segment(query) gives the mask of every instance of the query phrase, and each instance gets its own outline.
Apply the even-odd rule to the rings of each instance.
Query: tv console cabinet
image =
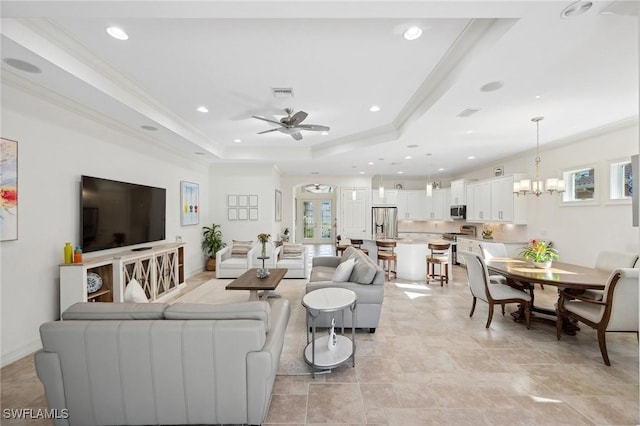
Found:
[[[64,312],[68,307],[77,302],[124,302],[124,288],[134,278],[140,283],[150,301],[161,301],[168,298],[185,285],[184,253],[184,243],[171,243],[156,246],[144,251],[135,251],[130,249],[114,252],[107,255],[85,258],[82,263],[60,265],[60,313]],[[102,287],[94,293],[88,293],[87,284],[87,277],[88,273],[95,273],[102,278]]]

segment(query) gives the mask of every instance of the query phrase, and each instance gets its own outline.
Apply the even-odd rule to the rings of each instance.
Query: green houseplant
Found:
[[[552,243],[540,240],[531,240],[531,242],[521,250],[520,255],[526,259],[533,261],[534,266],[544,268],[550,267],[553,260],[557,260],[559,257],[558,251],[552,247]]]
[[[222,239],[221,225],[213,224],[210,227],[206,226],[202,228],[203,232],[202,248],[204,252],[208,257],[206,268],[209,271],[216,271],[216,253],[227,245]]]

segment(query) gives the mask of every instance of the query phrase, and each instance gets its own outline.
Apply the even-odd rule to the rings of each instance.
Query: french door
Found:
[[[303,243],[320,244],[333,243],[334,238],[333,233],[333,199],[307,199],[301,201],[301,209],[303,229],[302,231]]]

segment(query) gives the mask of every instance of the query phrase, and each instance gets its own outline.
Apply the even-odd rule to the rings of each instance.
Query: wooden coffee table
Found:
[[[279,297],[271,292],[271,291],[276,289],[283,277],[287,273],[288,269],[284,268],[269,269],[270,275],[265,278],[257,278],[257,268],[251,268],[226,286],[226,290],[249,290],[250,292],[249,300],[264,300],[269,297]],[[260,290],[263,294],[258,294]]]

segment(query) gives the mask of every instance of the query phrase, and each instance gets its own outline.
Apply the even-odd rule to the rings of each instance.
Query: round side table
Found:
[[[353,291],[341,288],[323,288],[307,293],[302,300],[302,304],[307,310],[306,321],[307,345],[304,351],[305,362],[312,366],[312,375],[315,379],[315,370],[325,370],[334,368],[345,363],[351,359],[355,367],[355,333],[357,297]],[[337,335],[337,344],[333,351],[328,348],[328,335],[316,338],[316,320],[320,313],[331,313],[340,311],[342,315],[342,334]],[[349,307],[352,317],[351,338],[344,335],[344,312]]]

